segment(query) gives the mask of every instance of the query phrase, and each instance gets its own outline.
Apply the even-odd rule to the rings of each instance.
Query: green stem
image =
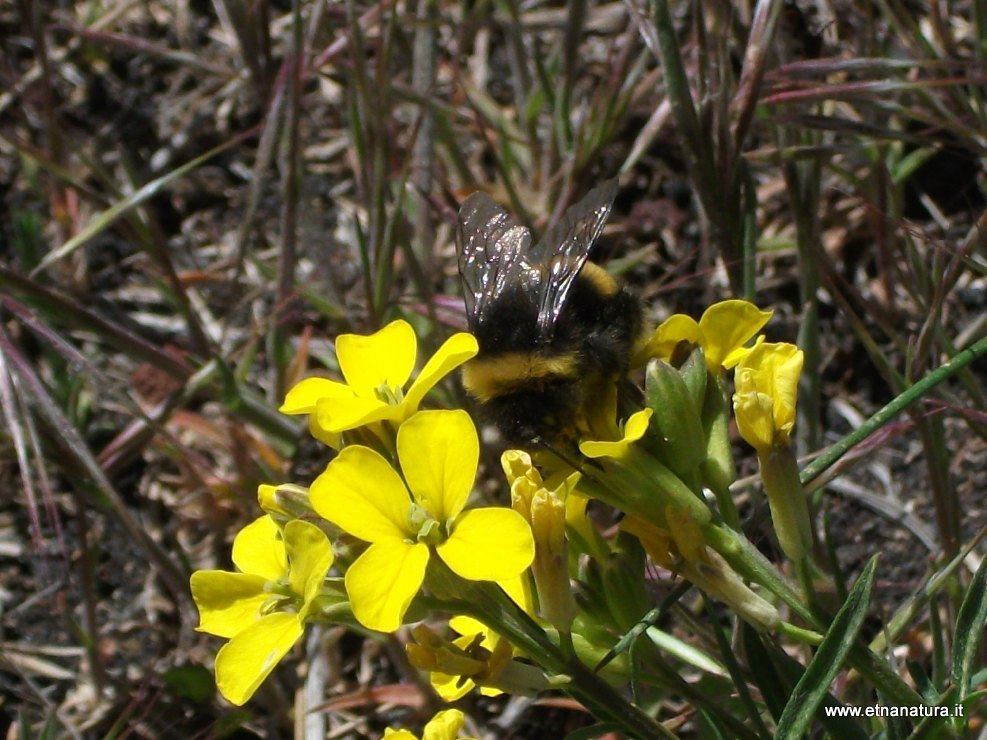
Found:
[[[856,430],[831,447],[801,471],[801,480],[804,486],[814,480],[846,454],[848,450],[865,439],[880,428],[938,384],[951,377],[975,360],[987,352],[987,336],[966,349],[958,353],[949,361],[917,382],[878,411]]]
[[[551,674],[568,677],[569,681],[562,689],[579,701],[598,719],[612,723],[628,736],[645,740],[675,738],[666,728],[624,698],[618,691],[575,658],[573,653],[562,649],[546,635],[545,631],[495,584],[477,582],[464,585],[465,600],[460,605],[464,609],[459,613],[467,613],[479,619]]]
[[[786,636],[802,644],[815,645],[820,645],[824,636],[815,631],[802,628],[787,622],[781,622],[776,629],[779,634]]]
[[[827,615],[815,612],[803,603],[795,589],[759,551],[744,537],[724,526],[712,524],[702,528],[709,544],[715,549],[744,577],[763,586],[783,601],[797,615],[813,628],[821,632],[826,632],[830,620]],[[905,706],[919,705],[922,698],[913,690],[878,656],[863,645],[855,645],[848,655],[848,662],[872,683],[883,695],[887,701]]]

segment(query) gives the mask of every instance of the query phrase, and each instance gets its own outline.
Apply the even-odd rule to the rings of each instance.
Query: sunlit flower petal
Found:
[[[795,345],[784,343],[763,343],[754,347],[736,368],[734,406],[739,431],[742,437],[760,452],[768,449],[775,444],[787,444],[791,432],[794,426],[799,377],[802,369],[804,355]]]
[[[702,331],[696,321],[689,316],[682,314],[674,314],[656,328],[653,336],[648,343],[648,352],[650,356],[665,360],[671,359],[677,346],[684,341],[693,345],[702,344]]]
[[[533,599],[527,577],[522,575],[497,582],[508,596],[526,612],[530,614],[534,612]],[[490,641],[490,637],[493,633],[481,622],[473,617],[462,615],[456,615],[449,620],[449,627],[461,635],[472,636],[483,633],[484,637],[482,644],[489,649],[493,647]]]
[[[317,513],[355,537],[370,542],[400,539],[416,534],[409,530],[408,516],[411,500],[403,482],[386,460],[373,450],[360,446],[349,446],[344,448],[313,483],[310,490],[311,502]]]
[[[727,300],[711,305],[705,312],[698,323],[704,338],[702,345],[708,366],[714,369],[729,367],[725,362],[730,353],[742,346],[762,328],[772,316],[772,312],[759,310],[753,303],[741,300]]]
[[[287,569],[287,560],[284,547],[277,524],[266,514],[244,527],[235,537],[232,550],[232,560],[241,572],[262,576],[268,580],[275,580],[282,576]]]
[[[416,501],[420,504],[440,523],[453,518],[463,509],[475,478],[479,455],[479,441],[474,425],[465,410],[449,411],[424,411],[418,413],[402,425],[397,434],[397,447],[403,473]]]
[[[619,458],[624,456],[632,444],[642,438],[646,432],[653,412],[649,407],[634,413],[625,423],[622,439],[614,441],[596,441],[590,440],[582,442],[579,447],[582,454],[590,458],[599,458],[604,457]]]
[[[378,387],[384,385],[391,389],[403,387],[413,370],[417,353],[417,340],[411,325],[401,319],[392,322],[377,332],[369,336],[349,334],[339,336],[335,344],[341,371],[350,387],[360,397],[373,398]]]
[[[235,705],[241,705],[247,701],[303,633],[303,626],[297,614],[280,612],[263,616],[252,625],[232,638],[217,654],[215,664],[217,686],[225,698]]]
[[[422,584],[429,556],[428,547],[421,543],[411,544],[397,540],[387,540],[374,543],[349,567],[345,576],[345,585],[354,615],[367,628],[383,632],[393,632],[399,627],[410,603]]]
[[[318,422],[317,413],[313,413],[308,415],[308,425],[310,434],[317,440],[338,451],[341,447],[341,436],[340,432],[322,428]]]
[[[770,449],[774,440],[775,430],[773,418],[773,404],[772,399],[769,395],[750,390],[734,394],[734,407],[738,430],[742,438],[755,449],[762,450]],[[738,375],[737,387],[748,387],[753,384],[742,381],[741,378],[751,378],[746,373],[742,376]]]
[[[405,386],[415,366],[417,343],[413,329],[406,321],[397,320],[372,335],[341,334],[336,343],[337,359],[347,384],[321,378],[310,378],[302,381],[288,393],[281,411],[292,414],[308,413],[310,430],[316,438],[339,450],[339,433],[377,422],[389,422],[397,426],[416,412],[424,396],[445,375],[474,356],[478,350],[476,339],[469,334],[460,333],[450,337],[428,361],[416,379],[405,392]]]
[[[471,679],[443,673],[438,671],[431,671],[429,675],[429,680],[433,688],[444,701],[448,703],[456,702],[471,692],[476,685]],[[464,636],[453,641],[457,644],[464,643],[468,644],[472,639]]]
[[[422,740],[455,740],[465,723],[463,712],[453,709],[438,712],[426,725],[423,732]],[[389,740],[419,740],[414,734],[404,729],[396,730],[389,727],[385,729],[383,737]]]
[[[383,737],[388,740],[418,740],[418,738],[410,731],[403,729],[395,730],[389,727],[385,729]]]
[[[378,421],[396,418],[399,414],[399,406],[391,405],[371,396],[359,396],[346,398],[330,398],[322,399],[316,404],[315,420],[318,427],[325,433],[337,433]]]
[[[191,592],[200,615],[199,631],[226,638],[231,637],[250,626],[256,621],[262,605],[271,597],[265,589],[266,579],[259,575],[213,570],[194,572],[190,579]]]
[[[289,576],[290,585],[293,592],[302,596],[304,602],[307,606],[319,592],[333,563],[333,550],[328,538],[318,526],[302,520],[293,520],[286,524],[284,530],[284,539],[289,561],[291,565]]]
[[[315,411],[317,402],[323,398],[349,398],[353,396],[353,390],[345,384],[322,377],[310,377],[299,382],[288,392],[279,412],[286,414],[296,414],[311,413]]]
[[[461,711],[454,709],[439,711],[426,725],[423,732],[422,740],[454,740],[464,725],[465,719]]]
[[[478,352],[477,340],[470,334],[464,333],[458,333],[448,338],[430,359],[423,368],[406,393],[404,403],[410,412],[416,411],[422,399],[440,379],[465,362],[473,358]]]
[[[566,524],[576,532],[587,546],[593,543],[597,535],[593,524],[587,514],[587,507],[590,499],[575,489],[566,498]]]
[[[446,541],[435,548],[449,568],[462,577],[471,580],[488,580],[501,581],[516,577],[531,565],[534,555],[534,543],[529,526],[522,516],[513,510],[502,508],[483,508],[466,511],[457,519],[452,533]]]
[[[276,515],[284,517],[290,515],[287,511],[281,507],[277,500],[277,495],[278,485],[262,484],[258,486],[258,502],[262,510],[269,515]]]
[[[647,351],[650,356],[669,361],[678,346],[681,342],[701,346],[710,372],[719,373],[724,368],[729,369],[739,362],[747,351],[744,346],[770,319],[772,312],[761,311],[754,304],[741,300],[726,300],[708,307],[698,322],[683,314],[673,315],[659,326],[647,344]]]

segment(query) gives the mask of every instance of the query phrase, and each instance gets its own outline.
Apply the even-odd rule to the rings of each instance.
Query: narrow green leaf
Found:
[[[818,650],[793,691],[779,721],[776,738],[798,738],[809,730],[815,714],[827,695],[828,689],[855,642],[866,615],[875,576],[878,554],[871,559],[858,579],[846,601],[839,611]]]
[[[789,691],[790,684],[786,683],[779,674],[758,633],[748,625],[741,623],[743,645],[752,679],[760,691],[763,699],[773,717],[777,720],[781,717]]]
[[[783,650],[767,642],[766,638],[745,625],[744,647],[751,673],[776,721],[782,716],[786,701],[793,688],[804,675],[805,668]],[[853,719],[839,715],[827,716],[823,713],[819,720],[831,737],[847,740],[867,740],[868,734]],[[832,694],[826,693],[820,706],[838,708],[844,706]]]
[[[973,666],[973,660],[987,624],[987,560],[984,560],[976,572],[964,598],[957,617],[952,656],[952,681],[959,689],[958,701],[963,701],[969,693]]]
[[[256,133],[256,127],[245,132],[193,159],[161,177],[147,183],[91,220],[81,231],[45,256],[37,267],[31,272],[32,276],[72,253],[94,236],[100,233],[124,214],[153,197],[174,182],[223,152],[239,144]]]

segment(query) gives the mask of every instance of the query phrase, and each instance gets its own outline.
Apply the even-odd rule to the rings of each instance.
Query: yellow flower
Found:
[[[449,627],[460,635],[452,641],[454,645],[469,653],[476,654],[478,661],[476,665],[465,663],[471,667],[468,675],[432,670],[429,677],[434,689],[447,702],[454,702],[466,695],[477,685],[477,681],[496,681],[500,673],[509,663],[514,654],[513,646],[476,618],[460,615],[449,619]],[[523,576],[503,581],[499,584],[512,600],[529,614],[533,612],[532,597]],[[496,696],[503,692],[498,689],[481,685],[480,692],[486,696]],[[450,672],[457,663],[453,660],[448,660],[444,669]],[[440,652],[436,657],[442,658]]]
[[[762,455],[776,445],[787,445],[794,425],[798,383],[803,363],[803,352],[794,345],[786,343],[762,343],[751,350],[735,369],[735,392],[733,400],[738,429],[742,437]]]
[[[425,726],[421,740],[455,740],[465,723],[465,717],[461,711],[454,709],[439,711]],[[385,731],[383,737],[392,740],[418,740],[417,736],[407,730],[395,730],[389,727]],[[464,740],[472,740],[471,737]]]
[[[565,525],[573,530],[580,537],[585,548],[591,549],[602,543],[586,511],[590,499],[576,488],[581,474],[562,470],[554,472],[545,481],[534,465],[530,453],[520,450],[506,450],[501,457],[501,464],[512,492],[512,507],[530,521],[530,509],[531,495],[519,495],[542,488],[550,491],[558,489],[561,484],[565,483],[567,487],[567,494],[564,498],[565,506]],[[528,479],[531,483],[515,489],[515,481],[523,478]],[[601,547],[596,553],[602,556],[604,551]]]
[[[541,474],[532,466],[530,455],[517,451],[507,451],[502,455],[501,464],[511,484],[512,507],[530,523],[535,543],[535,557],[531,567],[537,589],[541,616],[560,630],[569,631],[576,612],[576,606],[568,572],[568,543],[566,535],[567,515],[567,502],[581,476],[577,471],[566,476],[559,474],[552,476],[551,484],[542,480]]]
[[[632,414],[625,423],[621,438],[615,441],[603,440],[584,441],[579,445],[580,453],[599,462],[602,475],[590,475],[591,481],[580,484],[587,493],[616,507],[628,514],[636,514],[651,522],[664,520],[664,507],[669,503],[689,511],[692,517],[701,524],[707,523],[711,516],[708,506],[676,475],[640,445],[636,445],[648,430],[653,411],[648,407]]]
[[[241,572],[197,571],[191,575],[191,591],[200,614],[199,631],[231,639],[218,652],[215,663],[217,687],[232,704],[241,705],[247,701],[303,633],[306,620],[315,609],[315,602],[333,562],[332,548],[325,534],[313,524],[297,520],[287,523],[282,534],[269,516],[263,516],[241,530],[233,542],[232,560]]]
[[[701,346],[710,372],[717,374],[736,365],[749,350],[743,346],[765,325],[772,315],[771,311],[762,311],[753,304],[746,301],[734,299],[720,302],[708,307],[698,322],[685,314],[675,314],[660,325],[646,346],[647,356],[669,361],[681,342]]]
[[[653,411],[649,409],[642,409],[629,417],[625,423],[621,438],[615,441],[597,441],[591,440],[582,442],[579,446],[580,452],[587,457],[595,459],[605,457],[620,460],[627,456],[632,445],[643,437],[647,430]]]
[[[475,428],[466,411],[421,411],[398,428],[397,452],[404,481],[383,457],[369,448],[355,445],[345,447],[311,486],[311,500],[316,512],[350,534],[372,544],[346,571],[345,583],[355,617],[367,628],[387,632],[396,630],[423,580],[432,548],[451,570],[464,579],[499,581],[518,576],[530,565],[535,550],[529,526],[518,513],[506,508],[483,508],[463,511],[475,478],[479,454],[479,442]]]
[[[478,348],[475,338],[466,333],[458,333],[449,338],[429,360],[408,389],[404,390],[415,366],[417,355],[417,342],[413,329],[406,321],[396,320],[370,336],[347,334],[339,336],[336,342],[337,358],[346,383],[318,377],[306,378],[289,391],[280,411],[286,414],[309,414],[312,434],[331,445],[335,435],[373,422],[386,421],[400,424],[416,412],[424,396],[443,377],[477,354]]]

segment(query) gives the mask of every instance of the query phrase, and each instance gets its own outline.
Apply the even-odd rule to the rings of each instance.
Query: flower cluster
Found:
[[[337,622],[389,633],[417,621],[407,653],[414,665],[427,672],[440,695],[451,702],[469,691],[534,693],[556,684],[578,696],[593,696],[592,682],[627,680],[627,658],[618,656],[598,675],[573,667],[598,663],[649,608],[645,568],[659,568],[690,583],[759,630],[775,630],[782,620],[771,598],[772,578],[758,580],[759,567],[740,530],[729,488],[736,478],[729,437],[731,369],[736,427],[757,453],[778,539],[784,552],[797,563],[807,564],[813,535],[790,447],[802,354],[792,345],[767,343],[758,333],[772,315],[742,300],[711,305],[699,321],[677,314],[658,326],[635,359],[646,366],[643,409],[617,405],[617,382],[578,445],[579,461],[545,447],[506,451],[501,458],[512,506],[470,505],[480,458],[480,439],[471,417],[463,410],[421,410],[425,397],[442,378],[478,354],[476,339],[465,333],[449,338],[414,377],[418,344],[409,323],[397,320],[371,336],[340,335],[335,346],[343,379],[307,378],[290,390],[280,411],[306,417],[313,436],[335,450],[333,459],[310,485],[262,486],[258,496],[265,514],[236,535],[232,560],[238,571],[201,570],[192,575],[192,592],[200,613],[200,630],[229,640],[216,656],[217,686],[235,704],[246,702],[312,623]],[[462,725],[462,714],[441,712],[425,730],[425,737],[454,737]],[[619,527],[606,527],[586,513],[593,499],[624,514]],[[435,627],[436,614],[452,614],[447,631]],[[616,716],[633,735],[635,715]],[[405,731],[388,730],[387,737],[414,737]]]
[[[423,397],[440,379],[477,353],[476,341],[466,333],[450,337],[408,386],[417,354],[415,334],[405,321],[396,321],[371,336],[343,335],[337,341],[338,360],[347,383],[321,378],[307,378],[289,392],[281,411],[308,415],[312,435],[340,451],[309,488],[261,486],[260,499],[266,515],[242,530],[234,541],[233,562],[240,572],[198,571],[191,578],[192,593],[200,613],[199,630],[229,639],[216,658],[217,688],[236,705],[246,702],[312,622],[344,620],[347,612],[366,628],[390,633],[400,626],[436,558],[459,578],[472,582],[517,579],[529,566],[535,553],[530,528],[521,515],[506,508],[466,508],[478,467],[479,441],[475,427],[465,411],[418,411]],[[346,566],[343,578],[327,578],[335,558],[327,532],[343,533],[366,545]]]

